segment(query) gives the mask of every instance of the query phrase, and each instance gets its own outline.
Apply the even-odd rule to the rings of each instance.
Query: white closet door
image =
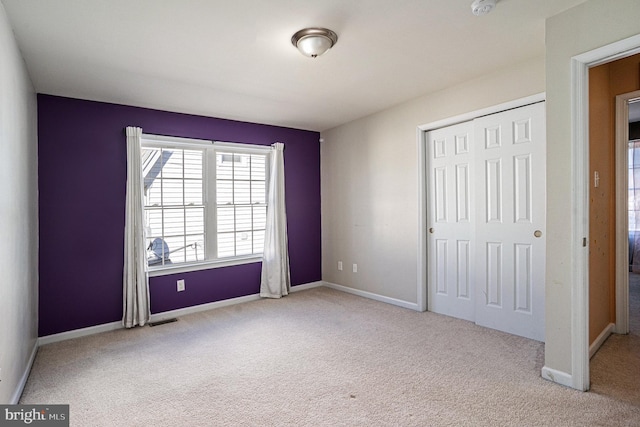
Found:
[[[544,341],[545,309],[544,305],[546,182],[546,146],[545,109],[543,103],[539,103],[487,116],[474,120],[475,163],[477,175],[475,191],[477,204],[477,275],[477,291],[475,320],[477,324],[537,340]]]
[[[427,135],[427,142],[429,170],[428,185],[428,228],[428,310],[434,312],[468,320],[474,320],[475,296],[473,285],[474,267],[473,257],[474,213],[474,202],[472,193],[474,172],[472,145],[473,126],[470,121],[438,130],[430,131]]]

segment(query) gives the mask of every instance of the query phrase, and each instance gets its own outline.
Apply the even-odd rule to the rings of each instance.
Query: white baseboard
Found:
[[[322,281],[315,281],[317,282],[312,282],[305,284],[300,285],[292,286],[290,291],[291,293],[295,292],[302,291],[318,287],[324,286],[324,282]]]
[[[418,304],[405,301],[373,293],[352,288],[328,282],[323,282],[324,286],[337,290],[359,296],[390,304],[410,309],[417,311],[420,311]]]
[[[156,322],[168,319],[218,308],[259,300],[260,298],[259,293],[245,296],[218,301],[169,311],[151,314],[150,322]],[[38,346],[81,337],[115,330],[123,328],[122,322],[118,321],[100,325],[40,337],[37,342]],[[318,281],[290,287],[292,292],[297,292],[325,285],[323,281]]]
[[[194,313],[259,300],[260,298],[259,293],[250,295],[213,302],[190,307],[152,314],[150,318],[150,322],[157,322]],[[318,281],[290,287],[292,293],[323,286],[382,302],[418,311],[418,305],[413,303],[376,294],[322,281]],[[118,321],[100,325],[40,337],[37,342],[38,346],[100,333],[121,329],[123,328],[122,322]]]
[[[542,369],[541,374],[544,379],[548,380],[567,387],[573,388],[573,380],[572,375],[567,373],[550,368],[545,365]]]
[[[18,404],[20,398],[22,394],[30,373],[32,368],[39,345],[38,344],[38,340],[36,340],[29,359],[28,363],[18,384],[14,393],[9,402],[9,404]]]
[[[259,294],[250,295],[217,301],[213,302],[179,309],[158,313],[152,314],[150,318],[150,322],[156,322],[187,315],[209,310],[248,302],[255,301],[260,299]]]
[[[150,322],[156,322],[185,315],[209,310],[253,301],[260,300],[261,298],[258,293],[250,295],[213,302],[160,313],[152,314],[151,317]],[[302,291],[316,287],[322,286],[323,282],[319,281],[290,287],[292,292]]]
[[[38,338],[38,346],[40,346],[52,343],[81,337],[115,330],[123,328],[122,322],[118,321],[105,324],[88,327],[65,332],[45,336]]]
[[[589,347],[589,358],[591,359],[599,349],[606,340],[613,332],[615,328],[615,324],[609,323],[600,334]]]

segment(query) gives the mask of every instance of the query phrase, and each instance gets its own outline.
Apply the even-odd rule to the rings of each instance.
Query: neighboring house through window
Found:
[[[225,265],[252,262],[260,259],[263,252],[266,211],[269,147],[147,135],[143,135],[141,152],[144,188],[145,226],[148,249],[148,262],[151,275],[208,268]]]

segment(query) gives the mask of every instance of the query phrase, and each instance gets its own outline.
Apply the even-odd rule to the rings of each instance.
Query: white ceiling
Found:
[[[379,111],[408,100],[544,54],[544,22],[547,18],[586,0],[500,0],[494,12],[484,17],[472,16],[469,0],[55,0],[2,0],[37,92],[50,94],[321,131]],[[338,44],[323,56],[315,59],[304,57],[290,43],[291,34],[307,26],[322,26],[334,30],[339,36]]]

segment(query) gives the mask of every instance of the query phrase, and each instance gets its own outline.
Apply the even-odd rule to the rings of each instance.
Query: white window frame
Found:
[[[143,147],[153,147],[183,149],[192,149],[205,150],[203,158],[203,193],[205,209],[205,237],[207,252],[213,251],[217,254],[217,220],[216,187],[216,151],[230,151],[236,154],[254,154],[266,156],[265,175],[265,187],[268,188],[270,164],[269,165],[271,147],[251,144],[175,137],[146,134],[142,134],[141,142]],[[252,254],[231,257],[206,259],[202,261],[165,265],[148,266],[149,277],[160,276],[222,267],[262,262],[262,254]]]

